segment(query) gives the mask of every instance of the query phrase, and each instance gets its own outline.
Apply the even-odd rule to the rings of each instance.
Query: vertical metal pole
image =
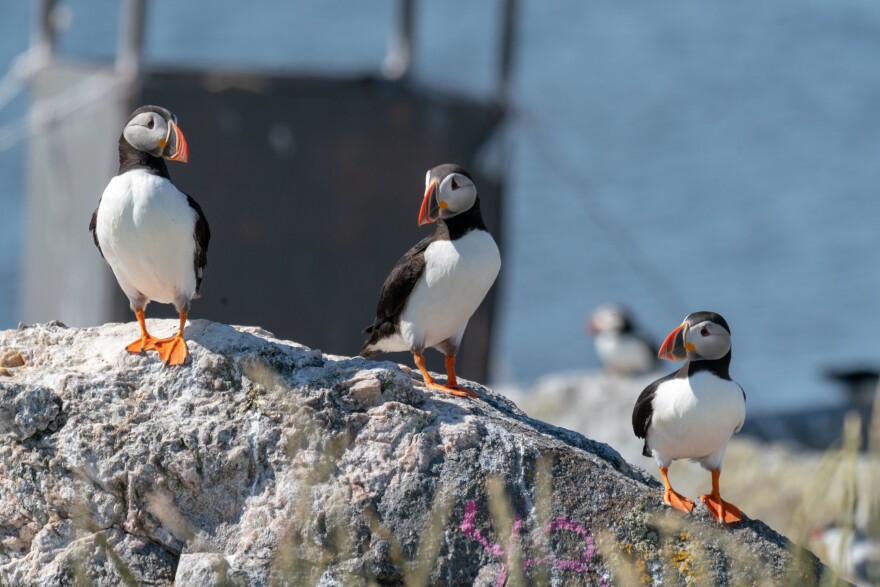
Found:
[[[382,68],[384,75],[390,79],[399,79],[404,77],[409,71],[412,61],[413,40],[415,4],[414,0],[399,0],[398,4],[399,16],[398,25],[393,34]]]
[[[140,70],[145,18],[145,0],[125,0],[121,12],[121,17],[119,39],[117,51],[116,68],[118,73],[132,79],[138,76]]]
[[[52,16],[56,4],[56,0],[37,0],[36,5],[36,16],[37,20],[33,31],[32,40],[32,49],[46,58],[50,57],[54,51],[55,41],[55,28],[52,22]]]
[[[503,0],[500,56],[499,67],[499,94],[502,105],[506,106],[509,101],[511,91],[510,84],[510,79],[513,62],[514,45],[516,40],[517,26],[517,0]]]

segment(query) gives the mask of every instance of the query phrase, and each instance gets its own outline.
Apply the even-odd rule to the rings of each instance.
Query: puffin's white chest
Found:
[[[186,196],[167,179],[139,170],[134,170],[113,178],[103,193],[98,211],[96,231],[101,250],[125,293],[131,298],[141,295],[151,300],[163,303],[172,303],[183,298],[191,299],[196,287],[194,264],[195,245],[194,232],[197,214],[189,205]]]
[[[648,445],[662,461],[686,458],[696,459],[713,466],[718,466],[731,436],[741,427],[745,417],[745,402],[742,390],[734,381],[722,379],[709,372],[699,372],[688,378],[672,379],[661,384],[656,391],[653,401],[653,413],[648,432]]]
[[[602,332],[596,335],[595,342],[596,353],[600,360],[606,368],[619,373],[630,374],[646,373],[654,367],[654,355],[652,349],[642,339],[627,333]]]
[[[406,343],[431,347],[451,338],[460,338],[469,320],[495,281],[501,266],[500,254],[496,244],[488,232],[481,230],[472,230],[457,240],[439,240],[430,244],[425,251],[425,269],[412,293],[401,316],[400,333]]]

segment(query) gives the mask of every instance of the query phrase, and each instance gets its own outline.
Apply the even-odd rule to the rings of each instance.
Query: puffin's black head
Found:
[[[177,124],[176,117],[166,109],[156,106],[147,105],[139,108],[132,113],[122,133],[122,139],[136,149],[153,156],[183,162],[188,162],[188,146],[184,136]]]
[[[429,170],[426,175],[426,190],[421,207],[418,222],[419,226],[434,222],[438,220],[451,218],[472,208],[477,200],[477,190],[469,173],[463,168],[454,164],[443,164]]]
[[[720,315],[713,312],[702,311],[689,314],[682,323],[667,336],[658,354],[659,358],[673,361],[690,360],[717,360],[727,355],[731,349],[731,338],[730,329],[725,319]]]

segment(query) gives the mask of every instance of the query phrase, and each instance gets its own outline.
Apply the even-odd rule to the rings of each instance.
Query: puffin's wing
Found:
[[[396,324],[408,298],[425,269],[425,250],[434,239],[433,235],[424,239],[418,243],[399,259],[386,279],[381,289],[374,322],[362,331],[369,334],[363,346],[362,351],[379,340],[394,333]]]
[[[189,206],[197,213],[197,218],[194,233],[195,245],[194,264],[194,268],[196,276],[196,289],[194,297],[199,297],[204,268],[207,263],[207,253],[210,237],[210,229],[206,218],[199,204],[189,195],[185,193]]]
[[[737,383],[741,390],[742,392],[744,405],[746,403],[747,399],[746,393],[742,387],[742,386]],[[743,420],[739,423],[734,432],[737,433],[740,431],[744,423],[744,417]]]
[[[103,254],[98,240],[96,228],[97,228],[97,222],[98,208],[96,208],[93,213],[89,225],[89,229],[92,233],[95,246],[98,248],[99,252],[103,259]],[[100,207],[100,200],[99,205]]]
[[[661,384],[676,377],[677,371],[666,376],[651,383],[642,391],[635,404],[632,416],[632,424],[635,435],[639,438],[645,439],[645,445],[643,449],[643,455],[650,457],[651,453],[647,444],[647,435],[653,413],[653,401],[657,390]]]
[[[653,412],[653,401],[657,388],[663,380],[661,379],[652,383],[641,392],[635,404],[632,416],[632,424],[635,435],[639,438],[646,438],[651,419]]]
[[[639,438],[645,438],[645,446],[642,447],[642,454],[647,457],[651,456],[651,450],[648,446],[648,428],[651,424],[651,418],[654,414],[654,397],[660,384],[670,378],[664,377],[659,379],[644,389],[636,401],[636,405],[633,409],[633,430]]]

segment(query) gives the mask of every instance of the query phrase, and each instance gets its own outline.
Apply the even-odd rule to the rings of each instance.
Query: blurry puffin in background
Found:
[[[633,376],[642,375],[654,371],[657,366],[656,347],[648,338],[637,331],[631,316],[623,307],[615,304],[603,304],[595,309],[590,316],[588,323],[588,330],[594,337],[595,352],[605,371],[621,375]]]
[[[457,384],[455,369],[455,356],[469,320],[495,281],[501,265],[499,249],[483,222],[476,187],[470,174],[460,166],[446,163],[429,170],[426,175],[426,189],[418,219],[419,226],[437,222],[436,232],[411,248],[396,264],[386,279],[380,293],[375,321],[363,331],[369,334],[360,352],[361,357],[371,358],[382,352],[410,351],[428,387],[462,397],[476,397],[475,393]],[[447,381],[445,385],[435,381],[426,368],[423,351],[431,346],[446,354]]]
[[[167,365],[181,365],[189,355],[183,335],[190,301],[199,295],[210,235],[208,224],[200,206],[172,182],[164,159],[188,162],[188,145],[174,115],[164,108],[144,105],[131,114],[119,140],[119,171],[106,187],[89,225],[96,246],[113,271],[138,320],[141,336],[125,348],[132,354],[155,349]],[[181,317],[177,335],[159,340],[147,332],[144,311],[150,301],[173,304]]]
[[[726,448],[732,435],[742,427],[745,416],[745,391],[730,378],[731,344],[730,328],[724,318],[713,312],[696,312],[687,316],[684,321],[667,336],[659,352],[659,358],[676,361],[687,360],[681,369],[650,384],[639,396],[632,415],[633,429],[637,437],[645,439],[643,454],[657,459],[665,488],[664,502],[677,509],[688,512],[694,508],[693,502],[672,489],[667,476],[668,467],[674,459],[690,459],[698,462],[712,473],[712,492],[701,496],[703,502],[720,523],[741,522],[742,514],[739,509],[721,499],[719,487],[720,471]]]

